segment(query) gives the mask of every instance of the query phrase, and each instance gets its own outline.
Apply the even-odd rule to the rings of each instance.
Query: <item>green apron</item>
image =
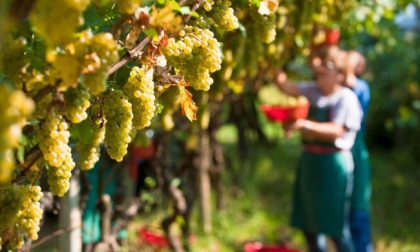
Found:
[[[352,196],[351,201],[351,209],[355,210],[370,211],[371,184],[371,170],[369,162],[369,154],[365,144],[363,132],[359,131],[356,137],[355,143],[352,149],[352,153],[354,162],[354,184]]]
[[[293,204],[293,209],[291,222],[292,226],[296,227],[305,231],[313,233],[322,233],[337,238],[342,237],[345,223],[348,217],[348,207],[350,199],[351,189],[350,177],[351,178],[353,162],[350,151],[339,151],[323,154],[304,152],[299,161],[297,169],[297,175],[294,187]],[[330,121],[330,109],[311,106],[309,113],[309,119],[314,121],[323,122]],[[302,141],[306,144],[313,144],[333,147],[333,143],[321,142],[314,142]]]

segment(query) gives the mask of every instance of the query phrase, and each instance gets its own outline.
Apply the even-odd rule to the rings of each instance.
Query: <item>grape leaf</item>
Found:
[[[179,86],[180,93],[180,97],[182,113],[191,121],[193,121],[197,120],[196,115],[196,113],[198,109],[195,103],[192,98],[192,94],[184,87],[186,86]]]

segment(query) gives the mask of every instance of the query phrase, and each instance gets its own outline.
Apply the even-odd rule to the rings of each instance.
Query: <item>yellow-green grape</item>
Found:
[[[25,87],[28,92],[35,90],[39,90],[51,84],[47,81],[47,80],[46,76],[38,71],[34,69],[29,73],[24,76],[25,80]]]
[[[178,87],[174,87],[167,89],[159,98],[159,103],[163,105],[163,110],[161,114],[160,115],[161,122],[164,130],[166,131],[170,131],[175,125],[175,123],[173,119],[173,113],[179,108],[180,98],[180,92]]]
[[[0,185],[5,184],[11,181],[13,172],[14,170],[15,163],[13,151],[11,149],[7,149],[7,150],[0,151],[0,168],[1,166],[0,175]]]
[[[5,150],[10,148],[14,148],[18,146],[19,139],[21,135],[21,129],[24,125],[26,121],[26,117],[30,115],[34,109],[35,105],[32,99],[28,98],[22,91],[18,90],[14,90],[10,88],[4,84],[0,83],[0,151]]]
[[[0,96],[2,97],[0,100],[0,184],[8,183],[11,179],[15,164],[14,160],[13,149],[17,148],[22,134],[22,128],[26,122],[26,118],[31,114],[35,107],[34,102],[21,91],[12,89],[5,85],[0,83]]]
[[[48,182],[52,193],[59,196],[63,196],[69,188],[69,180],[71,176],[71,172],[75,165],[72,158],[71,149],[68,144],[70,135],[68,128],[69,126],[57,112],[53,111],[48,114],[44,123],[40,126],[39,137],[39,146],[43,154],[44,160],[48,161],[49,167],[47,171],[48,177]]]
[[[68,130],[68,125],[63,119],[57,112],[53,110],[47,116],[44,123],[40,127],[39,137],[40,141],[39,145],[42,152],[45,160],[52,166],[59,167],[64,163],[67,157],[66,153],[70,153],[71,151],[70,147],[68,146],[70,134]]]
[[[173,119],[173,115],[172,111],[166,110],[164,110],[160,116],[163,129],[166,131],[169,131],[173,129],[175,125],[175,123]]]
[[[86,144],[79,144],[77,147],[80,152],[80,166],[82,170],[88,170],[92,169],[99,159],[100,157],[100,146],[104,140],[105,136],[105,127],[101,121],[102,120],[97,120],[91,123],[93,134],[92,139],[90,143]]]
[[[221,29],[228,31],[236,30],[239,26],[239,22],[237,18],[234,14],[234,10],[230,7],[232,3],[228,0],[215,0],[215,4],[213,6],[211,10],[207,15],[212,18],[215,25]]]
[[[87,118],[88,115],[86,111],[90,106],[90,102],[89,100],[91,96],[89,92],[83,87],[79,86],[80,87],[70,89],[65,93],[65,97],[66,105],[64,114],[67,119],[74,123],[79,123]]]
[[[130,15],[134,13],[137,7],[139,7],[141,0],[119,0],[117,1],[118,9],[121,13],[128,14]]]
[[[110,33],[101,33],[94,35],[91,41],[91,50],[96,53],[100,60],[100,64],[99,68],[95,71],[91,73],[85,74],[85,84],[88,89],[92,95],[98,95],[106,90],[106,83],[108,76],[108,71],[112,64],[113,64],[119,60],[118,52],[118,48],[116,43]]]
[[[52,48],[57,45],[64,45],[71,41],[74,32],[76,31],[77,27],[83,23],[82,14],[83,11],[89,2],[88,0],[59,0],[55,1],[47,0],[37,0],[30,16],[30,20],[35,30],[40,36],[44,38],[48,46]]]
[[[215,23],[212,21],[214,20],[209,17],[202,15],[199,16],[199,17],[192,19],[189,23],[190,25],[195,27],[199,27],[203,29],[210,29],[211,25],[211,24]]]
[[[118,50],[117,44],[113,37],[111,33],[98,33],[93,36],[91,43],[91,50],[97,54],[100,60],[102,70],[108,70],[111,65],[115,63],[119,59]]]
[[[214,0],[204,0],[202,6],[206,11],[208,11],[212,10],[212,7],[214,3]]]
[[[170,64],[174,66],[176,71],[184,76],[185,80],[194,88],[198,90],[208,91],[214,80],[210,77],[210,73],[220,70],[222,61],[219,46],[219,42],[214,38],[214,34],[209,30],[190,26],[186,26],[182,33],[186,33],[177,41],[172,38],[168,40],[168,44],[164,51],[164,53]]]
[[[30,166],[25,174],[24,174],[27,181],[31,182],[29,183],[34,183],[39,178],[41,174],[40,173],[42,166],[42,160],[38,160],[38,161],[34,163],[31,167]]]
[[[43,97],[38,101],[37,101],[35,110],[33,114],[33,117],[39,119],[44,119],[47,115],[49,112],[50,104],[53,102],[54,98],[52,93],[49,93]]]
[[[276,23],[275,16],[274,14],[268,15],[262,15],[257,12],[257,10],[251,10],[250,15],[253,21],[252,26],[253,24],[254,28],[253,31],[257,33],[259,37],[261,37],[262,41],[266,43],[270,43],[274,41],[276,36]]]
[[[108,75],[107,71],[98,70],[98,71],[92,74],[86,74],[85,76],[84,83],[87,88],[92,95],[98,95],[105,91],[107,87],[106,83],[108,76]]]
[[[48,180],[47,180],[49,185],[50,191],[55,195],[62,197],[68,190],[70,186],[71,171],[72,171],[75,166],[75,164],[72,158],[71,153],[72,152],[65,152],[64,157],[65,158],[61,166],[59,167],[50,166],[48,170],[47,169]]]
[[[109,155],[111,158],[119,162],[121,161],[127,153],[127,149],[128,145],[131,141],[130,134],[131,129],[132,131],[132,118],[133,120],[132,106],[124,94],[121,90],[111,90],[108,96],[106,97],[103,108],[104,115],[106,119],[105,144]]]
[[[63,52],[56,55],[54,60],[52,63],[53,68],[51,74],[51,75],[54,80],[54,85],[58,85],[58,91],[65,91],[71,87],[77,87],[82,69],[79,57],[73,50],[65,50],[64,54]]]
[[[133,127],[137,129],[142,129],[151,125],[151,121],[154,116],[156,108],[155,103],[154,85],[153,78],[153,68],[148,69],[144,67],[140,68],[136,67],[133,67],[130,73],[130,77],[124,87],[124,92],[128,97],[132,105],[133,117]]]
[[[43,213],[39,202],[42,196],[41,188],[39,186],[23,185],[18,185],[14,184],[12,185],[6,185],[0,186],[0,243],[5,242],[1,245],[6,245],[6,249],[15,251],[22,248],[25,239],[36,240],[38,237],[39,226]],[[2,235],[6,235],[3,238]]]
[[[25,64],[25,60],[24,53],[26,41],[24,38],[20,38],[14,39],[10,36],[6,36],[0,48],[0,72],[3,72],[8,78],[14,82],[16,86],[20,86],[21,82],[21,77],[22,69]]]
[[[68,6],[69,6],[80,11],[84,11],[89,4],[91,0],[64,0]]]

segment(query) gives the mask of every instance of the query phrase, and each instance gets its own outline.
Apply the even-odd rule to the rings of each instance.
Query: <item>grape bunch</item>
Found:
[[[140,68],[136,67],[133,67],[130,73],[130,77],[124,87],[124,91],[132,105],[133,117],[133,127],[136,129],[142,129],[151,125],[151,121],[154,116],[156,108],[155,103],[154,85],[153,78],[153,68],[148,69],[145,67]]]
[[[103,108],[103,112],[106,120],[105,141],[105,145],[108,153],[111,158],[119,162],[122,161],[123,157],[127,154],[127,149],[128,145],[131,141],[130,133],[132,129],[132,118],[133,120],[132,106],[124,94],[121,90],[111,90],[104,102]]]
[[[82,13],[91,0],[59,0],[55,1],[47,0],[37,0],[30,16],[30,20],[35,30],[40,36],[44,38],[48,46],[52,48],[58,45],[64,45],[71,41],[73,34],[76,30],[83,22]]]
[[[21,75],[23,68],[25,65],[25,53],[24,55],[25,49],[26,41],[23,37],[15,39],[10,36],[6,36],[4,40],[0,46],[0,72],[2,72],[19,87],[21,84]]]
[[[215,26],[223,30],[230,31],[237,29],[239,27],[239,23],[238,18],[234,15],[234,11],[231,7],[231,1],[227,0],[215,0],[215,2],[208,14],[206,15],[212,19]]]
[[[76,50],[74,43],[69,43],[64,50],[56,53],[51,53],[52,57],[52,69],[51,71],[52,85],[57,85],[57,89],[60,91],[65,91],[72,87],[77,87],[82,70],[81,62],[83,58],[83,51]]]
[[[86,111],[90,106],[90,101],[89,101],[91,96],[89,92],[82,86],[78,86],[77,88],[73,88],[68,90],[65,94],[66,107],[64,113],[65,117],[73,123],[79,123],[87,118],[88,115]]]
[[[261,15],[257,10],[253,9],[250,11],[250,15],[253,22],[252,23],[252,33],[256,36],[260,37],[264,43],[270,43],[274,41],[276,37],[276,18],[275,14],[265,15]]]
[[[141,0],[118,0],[117,3],[118,9],[121,13],[128,14],[130,15],[134,13],[137,7],[139,7]]]
[[[39,135],[39,146],[43,154],[44,160],[48,161],[49,167],[47,171],[48,177],[48,182],[52,193],[59,196],[63,196],[68,190],[70,185],[69,180],[71,176],[71,172],[75,165],[74,160],[73,162],[70,145],[68,146],[70,134],[68,130],[68,124],[64,121],[62,116],[55,111],[51,111],[47,116],[44,123],[40,126]]]
[[[0,176],[0,184],[9,182],[14,168],[14,157],[13,150],[19,146],[19,141],[22,134],[22,128],[26,122],[26,118],[31,114],[34,109],[35,105],[32,99],[28,98],[22,91],[10,89],[6,84],[0,83],[0,95],[3,99],[0,99],[0,165],[1,169]]]
[[[185,26],[185,29],[180,31],[180,38],[177,42],[173,37],[168,40],[168,44],[164,51],[164,53],[170,64],[174,66],[176,72],[182,74],[187,82],[195,89],[198,90],[208,91],[213,80],[209,74],[221,69],[221,53],[219,47],[219,42],[214,38],[214,34],[209,30],[191,26]]]
[[[163,104],[163,109],[160,115],[161,122],[164,130],[167,131],[171,130],[175,125],[173,118],[173,115],[179,106],[180,100],[180,93],[179,88],[175,87],[173,87],[168,89],[159,97],[159,102],[162,106]]]
[[[204,0],[202,5],[205,11],[211,11],[214,4],[214,0]]]
[[[51,53],[51,59],[53,68],[51,74],[54,81],[54,85],[58,84],[58,91],[65,91],[71,87],[77,87],[82,73],[84,74],[84,83],[86,87],[92,95],[98,95],[106,90],[106,81],[108,77],[108,71],[111,65],[115,63],[119,58],[117,45],[110,33],[99,33],[94,35],[90,31],[81,32],[79,38],[71,43],[67,44],[63,51]]]
[[[85,74],[85,84],[87,88],[88,88],[92,95],[98,95],[106,90],[106,81],[108,77],[108,71],[112,64],[118,61],[119,58],[117,45],[111,33],[100,33],[93,36],[90,42],[90,51],[95,53],[89,55],[96,55],[99,60],[99,65],[94,70],[89,73]]]
[[[88,142],[89,143],[81,143],[76,146],[80,152],[80,166],[82,170],[88,170],[92,169],[100,157],[100,146],[103,142],[105,137],[105,128],[103,124],[102,120],[98,119],[90,122],[89,127],[92,131],[92,135]]]
[[[22,248],[25,238],[32,240],[38,239],[38,234],[40,222],[43,213],[39,202],[42,196],[41,188],[39,186],[25,185],[18,185],[14,184],[12,185],[4,185],[0,186],[0,247],[4,241],[8,249],[15,250]],[[3,238],[2,235],[6,235]]]

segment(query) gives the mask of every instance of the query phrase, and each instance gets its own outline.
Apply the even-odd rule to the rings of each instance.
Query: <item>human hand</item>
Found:
[[[285,72],[282,70],[278,70],[275,75],[275,79],[277,84],[280,85],[281,85],[285,84],[287,80],[287,76]]]
[[[294,121],[285,122],[283,125],[283,129],[285,133],[286,138],[289,138],[292,134],[294,131],[303,129],[306,124],[306,120],[304,119],[298,119]]]

